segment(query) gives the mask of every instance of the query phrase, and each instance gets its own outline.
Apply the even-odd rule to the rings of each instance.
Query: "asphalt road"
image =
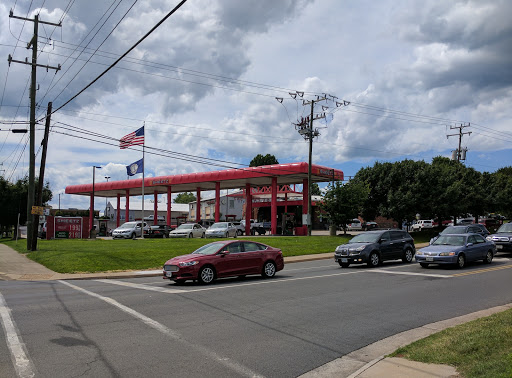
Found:
[[[386,337],[433,322],[512,302],[512,257],[496,257],[491,265],[475,263],[462,270],[432,267],[424,270],[416,264],[388,262],[376,270],[354,265],[344,270],[331,260],[289,264],[273,279],[252,278],[220,280],[209,286],[201,286],[193,283],[177,286],[159,277],[115,280],[22,282],[5,280],[0,285],[0,377],[34,376],[43,377],[107,376],[138,377],[142,376],[231,377],[248,376],[295,377],[355,350]]]

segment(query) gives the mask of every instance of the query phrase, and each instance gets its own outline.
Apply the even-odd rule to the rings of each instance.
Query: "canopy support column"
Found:
[[[215,185],[215,222],[219,222],[220,220],[220,182],[216,182]]]
[[[171,194],[171,186],[168,186],[167,189],[167,210],[166,219],[166,223],[170,228],[171,224],[171,201],[172,203]]]
[[[156,191],[154,191],[154,225],[157,225],[158,223],[158,192]]]
[[[121,195],[119,194],[117,194],[117,204],[116,221],[116,228],[120,226],[120,199]]]
[[[245,234],[247,235],[251,235],[251,222],[250,222],[252,215],[252,201],[251,186],[248,182],[246,185],[246,207]]]
[[[125,222],[128,222],[129,220],[129,205],[130,193],[129,189],[126,189],[126,197],[125,214]]]
[[[196,202],[197,200],[196,209],[196,223],[199,223],[201,220],[201,188],[199,187],[197,187],[196,194]]]
[[[271,234],[276,236],[277,232],[277,181],[277,177],[272,177],[271,190]]]

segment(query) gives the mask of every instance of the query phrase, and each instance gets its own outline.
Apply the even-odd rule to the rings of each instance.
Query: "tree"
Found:
[[[187,204],[191,202],[196,201],[196,196],[194,195],[190,192],[186,192],[182,193],[179,193],[176,197],[174,201],[174,203],[178,203]]]
[[[329,185],[324,197],[323,203],[320,205],[320,209],[326,213],[332,224],[336,226],[341,225],[343,228],[345,234],[346,232],[346,225],[353,219],[358,217],[361,211],[362,206],[367,199],[370,190],[367,184],[361,182],[351,181],[345,184],[338,182]]]
[[[322,194],[320,189],[318,183],[312,183],[311,186],[311,195],[316,195],[321,196]]]
[[[249,165],[250,167],[254,167],[266,165],[279,164],[279,163],[275,156],[270,154],[266,154],[264,157],[262,154],[257,154],[251,161]]]

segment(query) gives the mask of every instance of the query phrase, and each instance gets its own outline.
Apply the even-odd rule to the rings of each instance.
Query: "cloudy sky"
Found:
[[[467,125],[461,146],[468,148],[466,164],[480,171],[491,172],[512,164],[512,25],[509,19],[512,9],[511,1],[315,0],[189,0],[120,63],[72,101],[61,108],[160,21],[179,1],[166,0],[70,0],[8,0],[0,2],[0,56],[5,57],[0,66],[0,173],[12,181],[27,175],[29,158],[26,134],[12,134],[9,129],[26,127],[8,122],[29,120],[29,65],[7,62],[8,55],[23,62],[32,52],[25,48],[33,33],[33,23],[9,17],[11,8],[14,15],[56,23],[62,20],[62,28],[39,24],[38,64],[63,67],[59,72],[38,67],[37,118],[43,117],[51,100],[56,111],[52,116],[46,175],[54,195],[54,206],[67,185],[92,182],[92,165],[101,166],[96,181],[127,179],[125,166],[141,158],[141,151],[118,149],[116,140],[146,124],[146,177],[247,166],[256,153],[275,155],[280,163],[308,161],[308,147],[293,125],[311,109],[292,93],[303,92],[305,101],[327,93],[330,100],[316,106],[315,113],[326,113],[329,122],[314,121],[320,134],[314,143],[313,163],[342,169],[348,177],[374,162],[410,159],[430,161],[436,155],[450,156],[458,144],[455,126]],[[89,207],[86,197],[61,195],[61,207]],[[36,161],[40,159],[39,145],[43,135],[44,120],[37,128]]]

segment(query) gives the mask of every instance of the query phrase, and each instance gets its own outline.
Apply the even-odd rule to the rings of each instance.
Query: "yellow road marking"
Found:
[[[469,275],[482,273],[487,272],[496,271],[504,269],[512,268],[512,265],[504,265],[506,266],[502,266],[484,269],[468,272],[455,274],[452,276],[456,277]]]

